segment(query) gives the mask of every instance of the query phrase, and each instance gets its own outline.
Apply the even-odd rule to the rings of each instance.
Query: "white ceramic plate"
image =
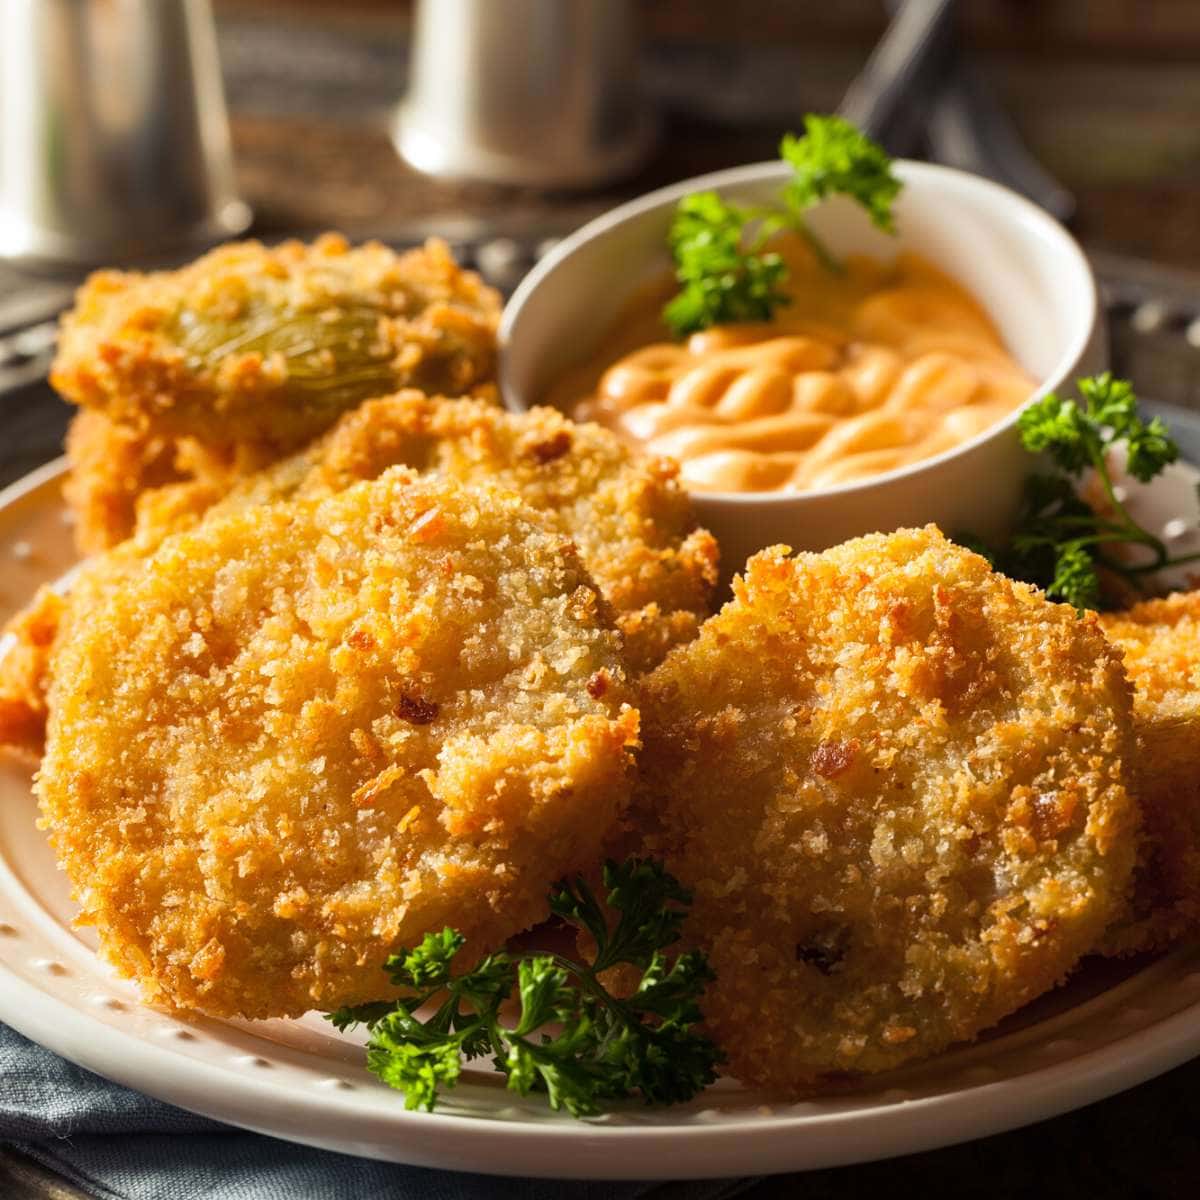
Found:
[[[314,1015],[299,1021],[239,1022],[180,1018],[140,1005],[134,988],[99,961],[91,935],[70,928],[74,905],[36,824],[30,767],[0,763],[0,1020],[86,1068],[185,1108],[263,1133],[333,1150],[420,1165],[490,1173],[573,1178],[677,1179],[764,1173],[843,1164],[926,1149],[1008,1129],[1074,1108],[1129,1087],[1200,1053],[1200,946],[1188,946],[1152,963],[1086,963],[1069,986],[1037,1002],[982,1042],[838,1093],[797,1103],[775,1103],[724,1080],[692,1103],[659,1111],[632,1105],[599,1119],[580,1122],[550,1112],[540,1100],[515,1098],[490,1071],[470,1071],[437,1114],[408,1113],[401,1098],[363,1071],[361,1047]],[[60,501],[61,464],[52,464],[0,495],[0,619],[24,602],[36,584],[63,574],[73,561]]]

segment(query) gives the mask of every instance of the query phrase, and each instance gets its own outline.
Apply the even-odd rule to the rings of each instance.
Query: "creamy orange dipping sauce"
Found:
[[[628,442],[680,460],[683,480],[695,491],[806,491],[856,480],[928,458],[971,439],[1023,404],[1036,385],[1010,356],[986,313],[955,281],[916,255],[904,253],[887,265],[863,256],[848,258],[844,276],[820,268],[799,238],[787,237],[776,247],[788,262],[790,303],[769,323],[716,326],[678,342],[669,341],[659,313],[676,286],[669,278],[639,293],[593,358],[561,379],[547,399],[579,420],[598,421]]]

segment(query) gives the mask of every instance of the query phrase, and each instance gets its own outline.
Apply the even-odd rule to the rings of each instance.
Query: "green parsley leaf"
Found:
[[[873,223],[885,232],[893,233],[895,228],[892,207],[902,185],[892,172],[891,160],[883,148],[842,117],[810,114],[804,117],[805,135],[801,137],[788,133],[781,142],[780,156],[793,167],[794,176],[787,186],[785,201],[793,212],[802,213],[829,195],[844,194],[856,201],[865,209]]]
[[[1017,427],[1024,449],[1043,458],[1055,473],[1029,476],[1015,530],[1007,546],[991,549],[966,535],[956,540],[988,555],[994,566],[1008,575],[1043,587],[1048,597],[1070,603],[1080,611],[1125,603],[1130,592],[1145,592],[1147,578],[1165,568],[1190,561],[1196,556],[1173,558],[1160,538],[1133,520],[1115,490],[1108,459],[1113,446],[1124,444],[1128,473],[1145,484],[1178,458],[1179,448],[1160,419],[1143,420],[1131,384],[1108,373],[1078,380],[1079,400],[1049,394],[1021,412]],[[1094,507],[1077,491],[1077,480],[1090,470],[1104,500],[1101,510]],[[1114,551],[1123,545],[1142,548],[1136,560]]]
[[[419,946],[388,958],[386,968],[393,984],[416,988],[439,986],[450,978],[452,960],[466,939],[453,930],[445,929],[440,934],[428,933]]]
[[[514,1032],[521,1036],[527,1036],[542,1026],[556,1020],[560,1012],[570,1008],[573,998],[570,991],[568,973],[549,956],[541,955],[523,959],[518,963],[518,990],[521,1006],[521,1019]]]
[[[430,1036],[418,1031],[419,1023],[410,1018],[404,1022],[400,1018],[409,1014],[398,1008],[394,1013],[373,1025],[367,1055],[367,1068],[383,1082],[405,1092],[406,1108],[427,1111],[434,1109],[439,1091],[455,1086],[461,1071],[460,1045],[453,1038]]]
[[[1062,543],[1057,547],[1053,577],[1046,589],[1047,596],[1070,604],[1081,612],[1096,609],[1099,603],[1101,587],[1095,560],[1084,544],[1076,540]]]
[[[676,265],[676,277],[683,289],[664,309],[664,318],[678,337],[713,325],[741,321],[766,321],[787,298],[780,286],[788,275],[780,255],[761,249],[771,225],[764,225],[753,238],[746,238],[746,226],[753,220],[749,211],[726,203],[715,191],[686,196],[679,202],[669,233],[669,242]]]
[[[1050,394],[1023,412],[1017,425],[1025,447],[1033,453],[1047,453],[1061,469],[1071,474],[1096,466],[1109,446],[1122,441],[1127,449],[1127,469],[1136,479],[1146,483],[1178,458],[1178,448],[1159,417],[1146,422],[1140,417],[1131,384],[1108,373],[1079,380],[1078,389],[1084,404]]]
[[[618,962],[628,962],[647,969],[656,950],[678,940],[691,896],[665,869],[661,863],[651,860],[631,859],[620,865],[610,861],[604,866],[603,881],[608,893],[609,906],[621,914],[618,923],[598,952],[595,969],[602,970]]]
[[[885,151],[841,117],[805,116],[805,135],[785,135],[780,148],[781,157],[793,167],[793,175],[776,206],[746,207],[730,203],[712,190],[685,196],[678,204],[667,236],[681,290],[663,309],[664,321],[678,337],[722,323],[769,320],[789,299],[782,286],[789,276],[784,261],[767,247],[773,235],[787,228],[803,236],[823,265],[834,272],[842,268],[806,223],[805,212],[830,194],[846,194],[863,206],[876,226],[894,232],[893,203],[901,187]]]
[[[1050,393],[1021,412],[1017,426],[1024,448],[1034,454],[1047,454],[1060,469],[1069,474],[1077,474],[1092,463],[1102,445],[1099,430],[1091,428],[1082,409],[1072,400],[1062,400],[1055,393]]]
[[[552,912],[592,937],[597,949],[592,963],[541,953],[487,955],[466,972],[453,973],[464,939],[453,929],[427,935],[419,946],[390,956],[385,968],[392,985],[406,990],[399,1000],[339,1010],[328,1017],[341,1030],[363,1022],[370,1031],[366,1066],[383,1081],[404,1092],[406,1107],[432,1111],[441,1093],[457,1084],[463,1061],[488,1056],[516,1093],[544,1092],[551,1106],[579,1117],[597,1114],[608,1103],[638,1094],[650,1105],[688,1100],[714,1080],[721,1056],[715,1045],[693,1027],[700,1021],[700,997],[713,976],[702,953],[692,951],[671,957],[664,951],[679,938],[690,896],[658,862],[631,859],[604,864],[605,905],[599,902],[581,876],[561,883],[549,896]],[[642,971],[632,995],[614,996],[599,978],[600,972],[623,963]],[[502,1009],[514,993],[519,1012],[515,1020],[501,1020]]]

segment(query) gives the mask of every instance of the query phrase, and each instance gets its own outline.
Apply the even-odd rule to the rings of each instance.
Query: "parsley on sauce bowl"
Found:
[[[500,332],[502,393],[512,410],[550,403],[579,419],[598,420],[631,445],[676,458],[699,515],[720,541],[726,579],[757,549],[778,543],[815,551],[863,533],[934,522],[946,530],[1000,536],[1016,512],[1026,465],[1014,425],[1024,404],[1104,366],[1105,348],[1094,280],[1081,248],[1053,218],[1008,189],[955,169],[898,160],[891,168],[902,185],[893,205],[895,235],[885,233],[846,196],[833,196],[803,213],[813,239],[784,231],[766,246],[785,266],[763,285],[783,295],[767,319],[715,324],[677,337],[663,317],[663,305],[679,292],[667,238],[680,199],[709,190],[745,211],[776,203],[793,174],[787,162],[759,163],[688,180],[632,201],[593,221],[556,247],[524,280],[505,309]]]

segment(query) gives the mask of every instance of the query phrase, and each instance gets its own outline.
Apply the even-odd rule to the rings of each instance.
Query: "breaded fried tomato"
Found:
[[[30,603],[7,623],[0,635],[0,747],[10,747],[32,755],[40,755],[46,717],[46,687],[49,679],[52,648],[60,624],[64,601],[52,588],[42,586]]]
[[[206,512],[216,515],[297,496],[324,497],[399,464],[469,484],[491,482],[512,490],[576,544],[587,569],[610,606],[623,639],[624,662],[637,673],[652,669],[672,646],[692,639],[708,611],[717,576],[718,549],[712,534],[696,525],[689,497],[678,481],[674,462],[635,455],[599,425],[575,425],[555,410],[541,409],[514,415],[482,400],[446,400],[408,391],[364,403],[308,449],[232,483],[223,483],[216,469],[145,491],[137,499],[138,527],[121,554],[149,552],[163,537],[196,524]],[[44,655],[35,660],[41,674],[25,670],[13,683],[14,707],[7,723],[0,707],[0,746],[16,743],[32,748],[40,739],[47,663]],[[0,700],[5,692],[6,661],[0,659]],[[20,695],[38,698],[33,706],[20,703]]]
[[[327,436],[305,451],[239,483],[220,507],[239,507],[279,496],[329,494],[399,464],[469,483],[492,481],[519,494],[525,502],[549,516],[578,546],[583,561],[615,612],[631,668],[641,672],[657,664],[672,645],[692,639],[708,611],[717,576],[718,546],[709,531],[697,527],[690,499],[678,480],[674,462],[634,454],[609,432],[594,424],[574,424],[555,409],[539,408],[515,415],[483,401],[430,398],[412,390],[367,402],[343,417]],[[159,516],[148,506],[144,528]],[[177,519],[175,507],[168,505],[167,522]]]
[[[567,540],[511,493],[416,477],[402,467],[328,497],[269,504],[220,515],[168,538],[113,588],[100,568],[79,579],[57,647],[47,744],[37,789],[50,839],[108,959],[139,982],[147,1000],[219,1015],[287,1016],[386,996],[387,954],[451,924],[482,952],[543,917],[550,882],[590,862],[627,801],[638,714],[627,703],[618,646],[602,600]]]
[[[1101,628],[1121,653],[1134,690],[1134,712],[1138,746],[1134,784],[1144,815],[1146,837],[1137,870],[1131,912],[1111,930],[1104,948],[1118,954],[1158,948],[1200,928],[1200,590],[1143,602],[1128,611],[1101,615]]]
[[[71,469],[63,485],[63,495],[75,519],[75,543],[84,554],[100,553],[128,538],[136,528],[138,507],[147,501],[161,508],[165,500],[185,493],[191,510],[214,502],[245,476],[277,460],[279,454],[271,445],[246,442],[211,449],[195,437],[175,438],[119,423],[98,411],[81,411],[67,427],[66,450]]]
[[[500,298],[474,274],[460,270],[441,241],[400,255],[376,241],[352,248],[342,236],[329,234],[308,246],[292,240],[271,249],[253,241],[225,244],[178,270],[150,273],[104,271],[93,274],[77,294],[75,307],[63,318],[51,382],[66,399],[128,425],[162,435],[195,436],[210,446],[255,440],[293,448],[326,429],[338,414],[366,398],[409,386],[456,395],[493,376]]]
[[[1058,982],[1095,943],[1126,895],[1134,859],[1136,809],[1123,780],[1122,760],[1132,741],[1129,687],[1095,621],[1001,576],[931,527],[857,539],[816,556],[776,547],[752,557],[730,603],[645,680],[643,777],[633,811],[648,851],[665,854],[668,866],[696,896],[686,935],[707,952],[717,977],[705,995],[704,1016],[738,1079],[785,1094],[802,1091],[831,1073],[880,1071],[972,1037]]]
[[[197,480],[216,498],[236,479],[306,444],[358,402],[405,386],[455,394],[480,391],[493,379],[500,298],[473,273],[461,270],[439,240],[400,255],[378,242],[352,247],[339,235],[324,235],[309,246],[292,240],[271,249],[255,241],[227,244],[176,270],[150,273],[103,271],[90,276],[62,321],[51,381],[64,397],[84,408],[70,428],[66,447],[73,471],[65,494],[77,517],[77,540],[84,553],[106,549],[130,535],[139,496],[166,483]]]

